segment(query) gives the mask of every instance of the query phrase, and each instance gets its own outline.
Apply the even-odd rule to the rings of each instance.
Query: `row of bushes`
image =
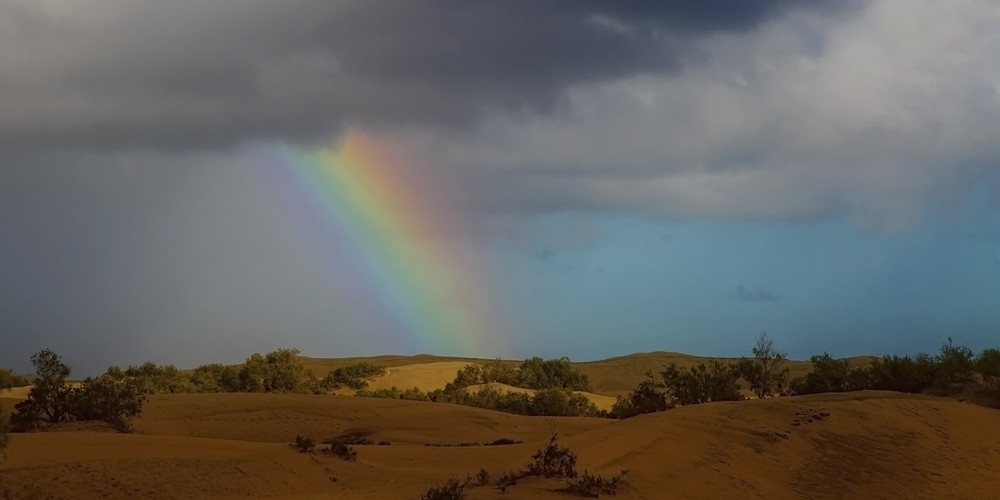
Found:
[[[584,497],[598,497],[603,494],[614,496],[624,484],[629,471],[625,469],[614,475],[607,478],[592,474],[588,470],[579,475],[576,468],[577,455],[568,448],[561,446],[557,441],[557,436],[554,432],[546,446],[537,450],[532,456],[532,460],[526,466],[500,474],[495,483],[501,493],[505,493],[522,479],[531,477],[546,478],[567,478],[566,486],[560,491]],[[443,484],[432,486],[422,495],[421,500],[459,500],[466,497],[466,490],[470,488],[488,486],[491,482],[490,474],[485,468],[481,468],[475,477],[467,475],[464,481],[453,477]]]
[[[554,388],[539,390],[531,394],[504,391],[488,384],[473,391],[464,388],[458,389],[452,387],[424,392],[415,387],[403,391],[396,387],[371,391],[362,389],[356,393],[357,396],[457,404],[523,415],[544,416],[607,416],[606,412],[599,409],[585,396],[566,389]]]
[[[984,349],[977,355],[969,347],[955,345],[949,340],[936,356],[922,353],[913,357],[907,356],[888,355],[875,359],[870,366],[851,368],[846,360],[835,359],[826,353],[811,358],[813,370],[804,377],[790,382],[790,393],[803,394],[873,389],[915,393],[928,393],[940,395],[954,395],[977,392],[1000,399],[1000,350],[993,348]]]
[[[318,378],[298,359],[298,349],[279,349],[265,354],[255,353],[248,357],[244,363],[236,365],[210,364],[200,366],[188,372],[181,371],[172,365],[160,365],[150,362],[137,366],[130,366],[124,370],[112,366],[105,375],[115,378],[127,378],[135,381],[145,393],[274,392],[307,393],[321,393],[345,387],[357,390],[367,387],[368,381],[385,373],[385,369],[368,363],[361,363],[333,370],[323,379]]]
[[[610,413],[615,418],[625,418],[639,414],[666,410],[672,407],[716,401],[730,401],[744,399],[739,386],[742,381],[758,398],[774,396],[862,390],[881,390],[942,395],[970,395],[994,405],[1000,405],[1000,350],[993,348],[985,349],[977,355],[967,347],[954,345],[951,340],[944,344],[937,355],[919,354],[913,357],[908,356],[886,355],[876,359],[866,366],[851,367],[847,360],[834,358],[827,353],[811,357],[812,371],[805,376],[789,380],[785,354],[776,350],[766,333],[762,333],[753,349],[754,357],[742,359],[734,363],[712,361],[685,368],[672,364],[666,367],[658,379],[651,373],[628,394],[618,398]]]
[[[107,374],[94,378],[86,378],[79,387],[74,387],[65,382],[71,371],[52,350],[43,350],[33,355],[31,360],[36,369],[37,377],[25,400],[16,404],[10,419],[11,430],[15,432],[26,432],[45,426],[62,422],[96,420],[107,422],[120,431],[129,430],[132,419],[141,413],[145,400],[143,390],[134,379],[123,376],[118,377]]]
[[[539,357],[533,357],[526,360],[516,367],[513,363],[501,360],[491,361],[484,364],[470,364],[459,371],[453,381],[446,386],[445,391],[452,392],[474,385],[496,383],[537,390],[552,389],[560,389],[580,391],[592,391],[587,375],[578,371],[567,357],[545,360]]]
[[[605,412],[601,411],[586,396],[573,393],[570,389],[554,388],[538,390],[532,395],[523,393],[503,391],[487,384],[475,391],[461,390],[440,390],[429,392],[428,397],[430,401],[458,404],[522,415],[545,416],[605,416]]]

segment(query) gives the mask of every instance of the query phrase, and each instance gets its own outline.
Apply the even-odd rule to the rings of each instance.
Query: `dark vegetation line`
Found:
[[[445,388],[427,392],[415,388],[366,390],[369,381],[385,373],[385,368],[365,362],[339,368],[318,379],[302,363],[297,349],[281,349],[262,355],[256,352],[239,365],[209,364],[184,372],[171,365],[159,366],[151,362],[122,369],[114,365],[103,374],[73,386],[66,382],[71,370],[49,349],[33,354],[34,378],[25,377],[0,369],[0,389],[32,383],[27,399],[18,403],[10,415],[0,411],[0,451],[6,448],[9,432],[25,432],[68,421],[104,421],[120,431],[129,431],[133,419],[141,413],[147,394],[162,393],[256,392],[328,393],[340,389],[354,389],[358,396],[453,403],[524,415],[628,417],[698,403],[744,399],[741,387],[746,387],[758,398],[789,395],[864,390],[883,390],[956,397],[989,406],[1000,407],[1000,350],[990,347],[977,354],[948,340],[936,355],[920,354],[913,356],[884,355],[867,366],[851,368],[846,360],[833,358],[826,353],[812,357],[813,370],[804,377],[789,380],[785,354],[777,350],[766,333],[761,333],[752,349],[753,356],[734,362],[711,361],[685,368],[670,364],[656,376],[652,372],[627,395],[620,396],[609,413],[599,409],[578,391],[590,391],[590,381],[565,358],[545,360],[535,357],[518,364],[499,360],[465,366]],[[534,395],[500,390],[492,382],[534,390]]]
[[[921,354],[910,356],[886,355],[876,359],[868,366],[851,368],[846,360],[833,358],[827,353],[811,357],[813,370],[803,377],[789,380],[787,368],[781,367],[787,356],[774,348],[773,341],[762,331],[752,350],[753,356],[734,363],[713,361],[686,368],[671,364],[656,377],[652,373],[626,396],[619,396],[610,413],[612,417],[620,418],[666,410],[672,407],[716,401],[732,401],[745,399],[739,388],[741,379],[757,398],[830,392],[881,390],[955,397],[988,406],[1000,407],[1000,349],[986,348],[977,355],[967,347],[954,345],[950,338],[937,355]]]

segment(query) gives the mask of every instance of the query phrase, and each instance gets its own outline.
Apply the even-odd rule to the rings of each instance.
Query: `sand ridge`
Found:
[[[152,396],[132,435],[79,431],[13,435],[8,461],[0,461],[0,485],[15,497],[30,496],[68,498],[247,498],[417,498],[431,484],[486,468],[494,474],[524,465],[555,428],[562,442],[579,455],[579,468],[610,475],[623,467],[631,469],[630,483],[618,498],[898,498],[982,498],[985,491],[995,491],[1000,461],[1000,411],[933,397],[880,392],[859,392],[699,405],[622,420],[520,416],[446,404],[350,397],[285,394],[189,394]],[[358,446],[358,462],[346,462],[326,454],[300,454],[287,445],[298,432],[320,438],[351,430],[393,443],[389,446]],[[503,496],[494,488],[473,489],[468,498],[564,498],[557,480],[527,480]],[[506,446],[426,446],[490,441],[505,437],[525,442]]]

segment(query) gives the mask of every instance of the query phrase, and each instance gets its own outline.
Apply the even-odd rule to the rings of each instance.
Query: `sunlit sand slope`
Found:
[[[579,457],[579,468],[609,474],[626,467],[633,472],[619,498],[996,498],[1000,463],[1000,411],[929,397],[872,392],[699,405],[620,421],[579,418],[524,417],[450,405],[331,396],[229,394],[155,396],[133,435],[80,431],[14,435],[6,462],[0,459],[0,496],[49,498],[417,498],[431,484],[486,468],[494,475],[526,464],[534,451],[545,443],[552,427]],[[368,434],[373,440],[391,440],[392,446],[357,446],[358,462],[346,462],[326,454],[300,454],[287,445],[298,432],[320,438],[345,432]],[[468,498],[568,498],[557,490],[560,480],[524,480],[504,494],[493,488],[473,488]],[[525,443],[505,446],[424,446],[492,441],[505,436]]]

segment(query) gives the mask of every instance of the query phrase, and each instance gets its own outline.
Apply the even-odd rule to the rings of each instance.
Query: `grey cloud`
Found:
[[[747,288],[741,284],[737,288],[733,297],[735,300],[752,303],[769,303],[776,302],[780,299],[777,295],[770,291],[760,288],[753,290]]]
[[[641,1],[473,2],[463,1],[397,2],[294,0],[285,2],[230,0],[160,2],[103,1],[89,3],[20,1],[4,2],[0,8],[0,40],[7,49],[0,56],[4,71],[0,79],[0,143],[5,149],[45,147],[113,149],[121,147],[216,147],[253,139],[326,140],[346,124],[466,124],[492,109],[552,112],[566,89],[574,85],[612,80],[636,74],[673,72],[699,53],[687,42],[705,34],[750,30],[798,5],[790,0],[734,2]],[[842,2],[812,2],[810,7],[836,11]]]
[[[797,11],[748,33],[706,37],[695,44],[709,56],[676,75],[645,74],[573,87],[565,93],[565,112],[549,115],[491,114],[474,132],[462,137],[425,130],[409,132],[434,145],[442,162],[453,166],[453,176],[470,189],[469,203],[484,211],[517,213],[568,210],[617,210],[659,217],[697,217],[809,221],[848,216],[862,231],[887,232],[906,230],[924,218],[960,209],[971,196],[997,197],[1000,149],[1000,38],[989,20],[998,17],[996,4],[989,1],[954,3],[889,1],[868,3],[865,9],[846,19]]]

